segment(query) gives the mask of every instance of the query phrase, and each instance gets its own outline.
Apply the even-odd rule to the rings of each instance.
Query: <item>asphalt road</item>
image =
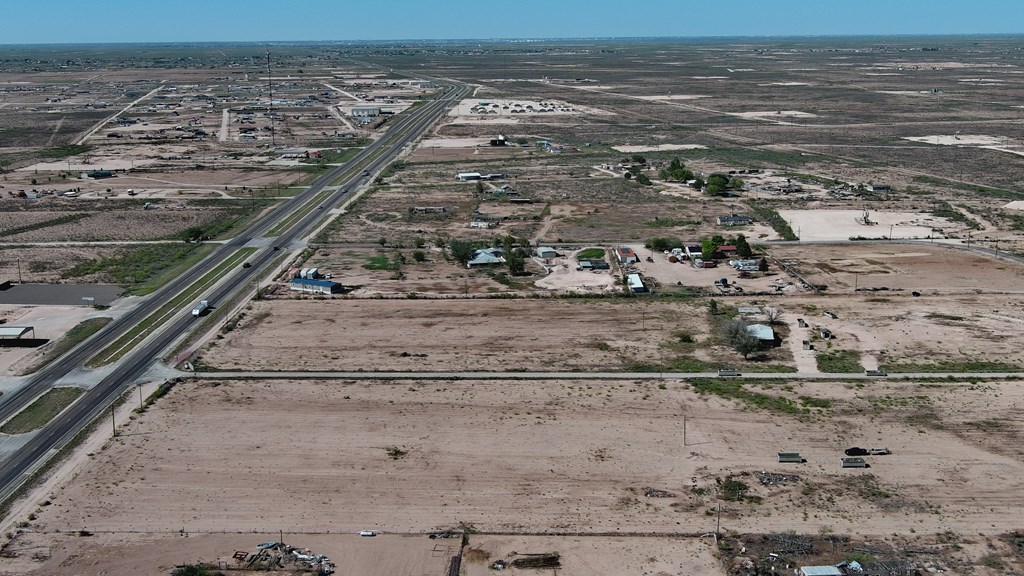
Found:
[[[360,168],[336,190],[319,203],[322,208],[313,208],[273,242],[273,246],[262,249],[250,258],[251,268],[239,268],[205,297],[215,306],[240,290],[247,289],[273,261],[278,254],[277,247],[283,247],[307,234],[326,216],[326,211],[370,177],[361,175],[363,169],[373,174],[388,163],[408,144],[420,136],[452,102],[466,94],[467,87],[450,87],[445,94],[414,109],[410,114],[395,121],[385,135],[365,148],[350,161],[319,178],[305,191],[280,205],[240,235],[222,244],[209,256],[188,271],[169,283],[98,333],[43,369],[20,389],[0,399],[0,421],[9,418],[72,371],[81,367],[93,356],[234,253],[252,239],[262,236],[314,198],[327,186],[332,184],[354,167]],[[48,459],[112,404],[159,360],[163,351],[190,329],[194,321],[191,315],[183,312],[114,365],[113,369],[67,410],[44,427],[19,449],[6,458],[0,471],[0,501],[6,501]]]
[[[644,380],[658,379],[667,380],[682,380],[700,378],[718,378],[718,372],[683,373],[673,372],[524,372],[519,371],[503,372],[471,371],[450,372],[346,371],[220,371],[212,372],[183,373],[183,377],[209,379],[362,379],[394,380]],[[863,373],[743,372],[740,377],[745,380],[807,379],[812,380],[888,380],[953,379],[1004,379],[1013,378],[1024,379],[1024,372],[980,373],[891,373],[886,376],[868,376]],[[737,378],[730,376],[723,379]]]

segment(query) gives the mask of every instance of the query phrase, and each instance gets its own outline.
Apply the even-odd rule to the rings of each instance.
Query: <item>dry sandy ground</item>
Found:
[[[813,118],[818,116],[815,114],[806,112],[790,110],[778,110],[774,111],[753,111],[736,113],[732,115],[744,118],[753,119],[790,118]]]
[[[480,146],[490,146],[490,138],[431,138],[429,139],[423,139],[417,147],[422,148],[462,148]]]
[[[674,331],[685,331],[703,339],[710,329],[702,301],[521,299],[507,300],[457,298],[438,300],[336,299],[271,300],[257,303],[235,329],[203,350],[202,362],[222,369],[453,370],[598,370],[635,361],[659,360]],[[740,280],[732,268],[696,269],[657,256],[654,263],[641,262],[637,268],[669,285],[676,276],[684,285],[710,287],[715,279],[726,277],[744,287],[744,292],[771,291],[776,281],[785,287],[780,296],[721,296],[723,305],[746,306],[754,300],[835,332],[831,346],[863,352],[867,363],[985,360],[1024,364],[1024,354],[1013,337],[1024,323],[1020,310],[1022,273],[1017,266],[959,251],[923,246],[881,246],[873,245],[775,249],[772,256],[791,263],[811,282],[828,286],[829,299],[803,291],[786,273]],[[738,361],[731,350],[698,346],[697,355],[711,361]],[[840,320],[825,319],[824,310],[836,311]],[[810,332],[790,335],[801,340],[810,337]],[[567,270],[565,281],[575,282]],[[563,280],[555,276],[541,282]]]
[[[877,293],[856,298],[833,298],[825,302],[808,297],[799,301],[790,301],[785,308],[790,314],[803,316],[813,328],[828,328],[836,336],[827,347],[859,351],[872,358],[872,362],[889,362],[927,365],[938,362],[959,363],[977,360],[1007,363],[1018,366],[1024,365],[1024,352],[1015,336],[1024,324],[1020,296],[979,295],[967,294],[957,297],[930,297],[914,298],[905,293],[889,294]],[[833,311],[839,318],[834,320],[823,315],[824,310]],[[827,346],[818,342],[818,350],[825,350]],[[810,330],[802,338],[810,336]]]
[[[925,213],[869,211],[869,216],[874,225],[865,225],[857,222],[857,218],[863,216],[863,210],[778,210],[779,214],[788,221],[801,240],[807,241],[834,240],[848,240],[853,237],[878,238],[889,238],[891,228],[892,238],[897,239],[943,237],[942,232],[933,232],[933,228],[949,229],[953,226],[948,220]]]
[[[545,261],[538,258],[533,259],[550,272],[547,276],[535,282],[536,286],[550,290],[606,293],[622,288],[618,277],[613,270],[597,271],[578,270],[577,254],[581,251],[573,251],[563,256]],[[606,253],[605,259],[609,258]]]
[[[1024,289],[1024,267],[957,249],[921,244],[908,245],[879,243],[862,244],[855,243],[841,246],[772,246],[771,255],[778,259],[795,263],[798,270],[814,283],[827,285],[829,292],[843,291],[852,292],[855,288],[868,289],[884,287],[909,291],[916,290],[926,295],[994,293],[1022,293]]]
[[[480,97],[463,100],[448,112],[448,117],[489,117],[508,117],[515,118],[520,117],[534,119],[538,117],[590,114],[606,115],[611,113],[591,107],[572,104],[559,100],[535,101],[531,100]],[[482,102],[488,103],[486,109],[493,112],[493,114],[480,114],[472,112],[472,108],[477,106]],[[522,111],[513,114],[512,110]],[[546,109],[543,113],[537,111],[542,109]]]
[[[335,299],[331,300],[284,300],[259,302],[234,331],[211,343],[202,354],[204,363],[224,369],[463,370],[594,370],[604,366],[620,366],[623,359],[601,347],[638,360],[657,357],[658,346],[694,312],[689,304],[646,305],[640,302],[579,301],[558,299],[422,300]],[[640,332],[641,316],[645,316],[646,331]]]
[[[277,538],[277,534],[193,534],[187,536],[162,534],[118,535],[97,535],[86,539],[71,535],[25,535],[10,548],[19,556],[6,560],[0,574],[79,575],[83,576],[119,574],[166,576],[175,565],[200,561],[236,565],[230,554],[236,550],[253,551],[257,543]],[[558,574],[569,576],[605,576],[684,573],[696,576],[725,575],[724,571],[714,554],[713,541],[675,538],[515,536],[470,536],[463,563],[463,574],[470,576],[494,575],[488,565],[500,558],[511,559],[513,553],[522,554],[557,551],[562,556]],[[374,538],[361,538],[356,535],[286,534],[285,542],[328,556],[337,563],[337,576],[414,576],[444,574],[450,560],[459,548],[459,538],[431,540],[422,535],[380,535]],[[503,574],[518,576],[542,574],[547,572],[509,568]],[[30,554],[37,554],[48,559],[33,560]]]
[[[54,341],[58,340],[72,327],[87,318],[103,315],[91,308],[80,306],[38,306],[0,305],[0,318],[6,320],[5,326],[34,326],[36,338],[44,338]],[[14,348],[0,347],[0,374],[12,375],[12,368],[18,366],[21,360],[35,355],[39,348]],[[0,393],[5,389],[0,383]]]
[[[612,149],[624,153],[653,152],[695,149],[702,149],[707,148],[703,145],[689,144],[661,144],[659,145],[629,145],[613,146]]]
[[[0,567],[0,574],[76,575],[113,575],[166,576],[177,565],[202,561],[237,566],[231,555],[236,550],[254,552],[258,543],[278,539],[279,533],[268,534],[102,534],[83,539],[72,534],[32,535],[18,541],[12,548],[19,556],[5,560],[5,566]],[[453,552],[457,552],[459,540],[430,540],[424,536],[383,535],[376,538],[361,538],[354,534],[305,534],[297,535],[284,533],[284,542],[329,556],[338,566],[337,576],[418,576],[426,574],[442,574]],[[39,554],[47,559],[33,560],[32,554]]]
[[[940,145],[996,145],[1005,143],[1005,138],[994,137],[985,135],[929,135],[931,136],[911,137],[906,137],[903,139],[912,141]]]
[[[221,555],[265,539],[263,535],[194,537],[202,532],[317,533],[346,534],[369,528],[396,533],[420,533],[466,522],[483,531],[669,533],[697,534],[713,529],[715,519],[704,512],[723,504],[722,529],[744,533],[776,532],[872,534],[957,532],[989,534],[1019,528],[1023,468],[1018,413],[1024,403],[1021,382],[931,385],[874,382],[867,386],[832,382],[756,388],[761,394],[832,399],[828,414],[793,416],[754,410],[713,396],[699,397],[685,384],[671,381],[663,391],[654,382],[516,381],[486,382],[239,381],[182,383],[101,452],[54,494],[13,548],[24,552],[4,568],[21,574],[31,553],[53,554],[52,569],[118,563],[143,567]],[[654,566],[635,567],[635,554],[647,552],[664,571],[696,553],[695,562],[711,567],[699,546],[670,541],[609,540],[607,557],[590,551],[603,544],[584,539],[553,540],[479,537],[479,547],[495,555],[566,548],[573,575],[590,568],[584,559],[641,575]],[[845,470],[838,467],[843,448],[853,445],[889,447],[893,456],[871,458],[871,469]],[[764,503],[723,502],[716,497],[716,479],[737,474]],[[761,470],[799,474],[802,481],[764,488],[750,473]],[[335,545],[364,545],[348,535],[300,542],[337,558]],[[800,451],[807,464],[779,465],[776,451]],[[664,499],[644,496],[647,486],[671,493]],[[71,535],[80,528],[100,533],[89,540]],[[407,451],[397,459],[388,457],[392,446]],[[37,574],[69,573],[38,566]],[[149,557],[139,551],[160,543]]]
[[[677,94],[673,95],[668,95],[637,96],[637,98],[656,101],[665,100],[689,100],[707,98],[712,97],[708,95],[693,95]]]
[[[576,260],[572,258],[566,259],[555,259],[545,267],[551,271],[547,276],[535,282],[535,286],[549,290],[603,293],[609,293],[621,288],[621,284],[616,276],[610,271],[595,271],[577,270]]]

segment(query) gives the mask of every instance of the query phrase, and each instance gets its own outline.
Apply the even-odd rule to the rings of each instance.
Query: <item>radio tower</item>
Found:
[[[269,112],[271,121],[271,125],[272,147],[276,149],[275,118],[273,106],[272,78],[271,65],[271,57],[269,49],[266,53],[267,62],[268,78],[269,104]]]

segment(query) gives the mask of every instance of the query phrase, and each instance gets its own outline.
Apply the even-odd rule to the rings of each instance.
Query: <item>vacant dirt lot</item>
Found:
[[[889,244],[883,243],[855,244],[840,246],[772,246],[770,252],[776,259],[795,263],[795,268],[812,283],[827,285],[829,292],[884,288],[912,291],[916,290],[925,294],[992,293],[1020,293],[1024,288],[1024,269],[1019,265],[956,249],[920,244]]]
[[[688,304],[646,306],[642,303],[540,299],[493,300],[336,300],[267,301],[257,303],[235,330],[213,343],[202,353],[204,363],[224,369],[465,370],[599,370],[603,367],[617,368],[624,362],[658,358],[659,348],[676,328],[701,331],[704,323],[688,319],[696,310]]]
[[[1020,382],[932,385],[875,382],[866,387],[844,383],[769,384],[752,390],[770,396],[811,399],[828,407],[797,416],[750,409],[749,405],[698,394],[687,384],[673,381],[660,390],[656,382],[514,381],[490,382],[227,381],[182,383],[102,450],[51,499],[31,526],[30,543],[80,529],[113,533],[107,537],[120,545],[140,538],[131,534],[226,531],[351,533],[366,527],[391,532],[422,532],[466,522],[481,530],[651,533],[662,532],[699,533],[713,530],[715,519],[704,512],[723,504],[722,529],[743,533],[780,531],[882,534],[917,532],[993,533],[1017,528],[1024,505],[1011,495],[1022,489],[1021,430],[1015,416],[1024,403]],[[841,450],[852,445],[889,447],[894,455],[870,458],[870,469],[840,469]],[[728,501],[717,483],[731,475],[761,500]],[[795,474],[800,478],[763,487],[754,474],[757,470]],[[776,463],[777,451],[799,451],[808,461],[801,465]],[[651,498],[648,487],[667,492]]]

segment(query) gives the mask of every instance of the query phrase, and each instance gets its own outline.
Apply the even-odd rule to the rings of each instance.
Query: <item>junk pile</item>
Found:
[[[788,483],[800,481],[800,476],[795,475],[775,473],[760,471],[756,471],[754,474],[760,483],[765,486],[772,486],[788,484]]]
[[[327,556],[313,553],[309,548],[301,548],[274,541],[257,544],[255,552],[237,551],[231,556],[235,561],[237,569],[252,570],[297,569],[305,571],[315,571],[316,576],[329,576],[335,573],[336,566]]]

